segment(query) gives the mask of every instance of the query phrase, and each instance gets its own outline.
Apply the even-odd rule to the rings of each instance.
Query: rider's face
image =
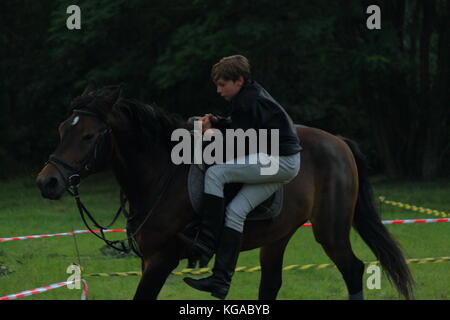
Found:
[[[222,97],[228,101],[232,99],[240,90],[242,87],[244,80],[242,76],[237,80],[236,81],[230,80],[224,80],[223,78],[219,78],[215,83],[217,88],[217,93],[221,95]]]

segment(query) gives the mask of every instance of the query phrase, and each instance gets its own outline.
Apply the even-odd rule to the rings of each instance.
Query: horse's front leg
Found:
[[[170,274],[178,265],[180,257],[176,249],[172,246],[167,246],[159,252],[148,258],[144,258],[143,262],[142,275],[141,279],[134,297],[134,300],[155,300],[157,297],[167,278]]]

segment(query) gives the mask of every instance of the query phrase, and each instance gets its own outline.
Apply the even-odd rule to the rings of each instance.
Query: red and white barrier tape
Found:
[[[6,238],[0,238],[0,243],[3,242],[18,240],[22,240],[42,238],[61,236],[67,236],[75,234],[81,234],[90,233],[90,230],[77,230],[70,232],[53,234],[37,235],[25,236],[21,236]],[[443,218],[441,219],[420,219],[398,220],[382,220],[383,224],[401,224],[424,223],[450,222],[450,218]],[[126,232],[126,229],[108,229],[103,231],[104,233],[117,232]],[[310,227],[313,225],[310,223],[305,223],[302,227]],[[95,228],[94,232],[98,233],[101,231]]]
[[[444,222],[450,222],[450,219],[448,218],[443,218],[441,219],[418,219],[400,220],[385,220],[384,219],[383,224],[398,224],[417,223],[425,223]]]
[[[83,282],[83,287],[81,295],[81,300],[87,300],[88,292],[88,285],[86,280],[82,279],[80,280],[76,280],[57,283],[42,287],[24,291],[0,297],[0,300],[11,300],[41,293],[66,286],[73,283],[81,281]]]
[[[441,222],[450,222],[450,219],[446,218],[444,219],[420,219],[400,220],[383,220],[383,224],[394,224],[413,223],[422,223]],[[312,227],[312,224],[310,223],[306,223],[302,226],[305,227]]]
[[[75,234],[92,233],[88,230],[76,230],[72,232],[61,233],[51,234],[38,235],[24,236],[20,236],[5,238],[0,238],[0,242],[12,241],[17,240],[25,240],[30,239],[45,238],[50,237],[65,236],[69,236]],[[125,229],[108,229],[103,231],[104,233],[115,232],[124,232],[127,230]],[[101,230],[95,229],[94,232],[99,233],[100,231]]]
[[[382,223],[385,224],[402,224],[421,223],[429,223],[446,222],[450,222],[450,219],[448,218],[443,218],[441,219],[419,219],[399,220],[383,220]],[[310,227],[313,225],[310,223],[306,223],[302,226],[305,227]]]

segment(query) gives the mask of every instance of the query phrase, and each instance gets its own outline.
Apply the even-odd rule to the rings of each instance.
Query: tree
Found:
[[[186,116],[211,112],[227,114],[226,104],[216,94],[210,75],[211,66],[222,57],[233,54],[244,54],[250,59],[254,75],[288,111],[296,122],[321,128],[330,132],[357,139],[375,169],[387,172],[390,177],[432,179],[445,168],[444,158],[450,154],[449,94],[450,18],[449,0],[409,1],[363,0],[332,2],[322,0],[303,2],[291,0],[271,1],[267,0],[251,1],[226,0],[217,2],[204,0],[122,0],[76,1],[82,13],[81,30],[69,31],[66,26],[68,0],[55,2],[47,0],[25,5],[19,0],[5,0],[6,10],[0,12],[1,36],[0,67],[2,86],[0,93],[0,167],[9,169],[13,163],[41,164],[57,142],[56,126],[65,116],[70,100],[79,94],[88,81],[95,80],[101,85],[125,83],[125,95],[148,103],[156,101],[162,107]],[[382,21],[381,30],[366,29],[367,7],[373,4],[380,6]]]

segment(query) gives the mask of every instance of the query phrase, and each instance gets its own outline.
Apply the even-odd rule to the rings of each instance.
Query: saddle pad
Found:
[[[190,200],[195,212],[200,216],[202,206],[204,187],[204,173],[205,169],[203,165],[191,164],[188,175],[188,191]],[[251,221],[271,219],[277,217],[281,211],[283,203],[283,199],[284,187],[282,187],[269,198],[247,215],[246,221]],[[226,199],[226,204],[232,199]]]

